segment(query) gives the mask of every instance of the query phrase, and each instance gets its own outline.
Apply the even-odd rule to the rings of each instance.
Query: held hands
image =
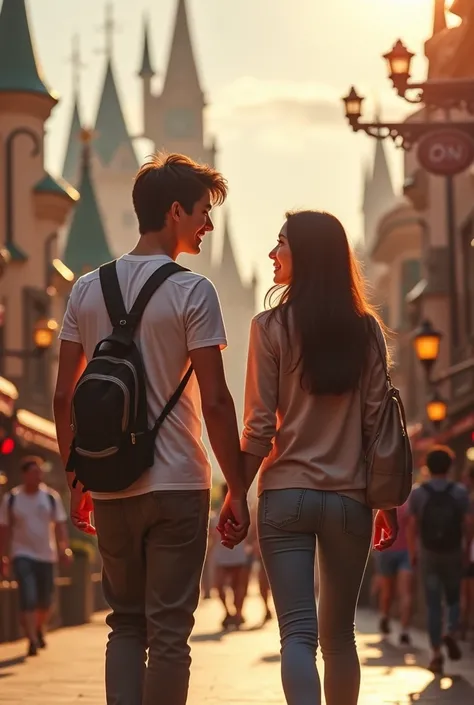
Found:
[[[225,501],[221,510],[217,530],[221,535],[221,543],[227,548],[232,549],[238,544],[246,538],[250,524],[250,518],[246,496],[244,495],[234,498],[229,492],[226,497]]]
[[[396,509],[383,511],[383,510],[377,511],[374,523],[373,547],[379,551],[383,551],[392,546],[398,535],[398,521]]]
[[[93,511],[93,503],[89,492],[83,492],[82,487],[78,484],[75,488],[71,488],[70,514],[73,525],[81,531],[87,534],[93,535],[97,534],[95,528],[91,522],[91,515]]]

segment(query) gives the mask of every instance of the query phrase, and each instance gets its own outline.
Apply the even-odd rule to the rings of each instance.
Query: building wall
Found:
[[[18,99],[18,111],[14,105],[15,97],[11,97],[8,113],[0,111],[0,163],[6,164],[6,140],[13,130],[23,127],[30,129],[37,135],[40,143],[39,155],[32,156],[33,143],[28,135],[18,135],[13,144],[13,227],[14,243],[28,256],[26,261],[11,261],[0,280],[0,297],[5,308],[3,335],[4,348],[8,351],[32,350],[34,346],[33,336],[35,320],[52,317],[51,299],[46,293],[46,242],[60,225],[60,218],[55,206],[54,196],[42,195],[41,200],[41,218],[38,213],[38,199],[33,190],[35,186],[44,176],[44,152],[43,148],[44,118],[40,115],[25,115],[22,111],[24,103],[20,95]],[[23,404],[27,404],[30,409],[42,415],[51,416],[51,393],[52,383],[50,363],[50,357],[47,352],[42,358],[22,360],[11,356],[5,356],[2,373],[14,382],[19,389]],[[5,168],[0,173],[0,242],[5,243],[6,237]],[[48,252],[53,259],[56,255],[56,246],[54,242]]]

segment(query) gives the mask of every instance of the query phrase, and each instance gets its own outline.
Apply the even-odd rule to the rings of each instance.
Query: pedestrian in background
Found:
[[[427,454],[426,464],[429,474],[429,480],[413,489],[409,502],[408,543],[412,566],[419,565],[424,587],[427,609],[427,624],[432,652],[429,669],[437,674],[443,673],[444,657],[442,650],[444,645],[450,660],[459,660],[462,655],[459,645],[461,583],[472,538],[473,521],[466,487],[449,479],[455,455],[447,446],[436,446]],[[443,623],[443,606],[447,606],[447,621],[445,630]]]
[[[46,647],[45,635],[54,593],[54,578],[55,566],[59,559],[62,563],[69,564],[72,554],[69,548],[69,540],[66,520],[67,516],[61,499],[58,493],[43,482],[42,458],[29,456],[21,462],[22,484],[4,495],[0,508],[0,570],[4,577],[14,578],[18,582],[21,624],[28,642],[28,656],[36,656],[39,649]]]
[[[375,552],[374,557],[376,571],[378,578],[378,594],[380,618],[380,630],[383,635],[389,635],[391,631],[390,619],[393,606],[396,600],[398,606],[401,628],[399,639],[400,645],[405,646],[410,645],[411,641],[409,632],[411,623],[413,602],[413,571],[409,554],[406,530],[409,518],[408,517],[408,501],[397,509],[397,514],[399,529],[397,538],[393,545],[383,552]]]
[[[464,639],[469,638],[469,634],[474,628],[473,620],[474,616],[474,537],[466,548],[466,562],[461,589],[461,635]],[[474,465],[470,465],[464,474],[463,480],[469,496],[470,511],[474,516]],[[474,631],[472,635],[474,647]]]
[[[321,212],[304,211],[288,214],[270,256],[274,267],[274,281],[281,294],[272,309],[256,316],[251,325],[246,386],[245,419],[242,441],[248,487],[260,468],[258,487],[258,527],[261,552],[271,587],[280,628],[282,681],[288,705],[320,705],[321,689],[315,661],[318,638],[325,663],[324,689],[327,705],[357,705],[361,676],[354,631],[356,604],[371,545],[373,522],[372,510],[365,503],[366,473],[363,442],[371,436],[386,389],[386,350],[384,336],[376,314],[365,299],[360,275],[343,227],[334,216]],[[377,513],[376,542],[379,549],[387,548],[396,538],[396,511]],[[319,569],[319,601],[317,614],[314,582],[316,549]],[[220,528],[226,532],[225,514]]]

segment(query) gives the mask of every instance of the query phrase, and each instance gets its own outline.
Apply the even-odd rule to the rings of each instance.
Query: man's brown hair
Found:
[[[148,158],[147,162],[141,167],[135,178],[132,195],[134,208],[139,224],[139,231],[141,235],[149,232],[162,230],[166,221],[166,215],[174,202],[178,202],[188,214],[192,213],[195,203],[202,198],[206,190],[210,191],[212,205],[221,205],[227,197],[227,182],[219,172],[208,165],[199,164],[185,155],[158,153]]]
[[[41,468],[44,464],[44,459],[39,456],[31,455],[23,458],[22,459],[20,464],[20,468],[22,472],[26,472],[28,470],[33,466],[36,465]]]

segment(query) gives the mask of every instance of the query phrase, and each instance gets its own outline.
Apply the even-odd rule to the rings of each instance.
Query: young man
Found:
[[[461,583],[465,558],[464,546],[469,545],[472,534],[472,519],[469,509],[468,493],[462,485],[449,481],[449,475],[455,454],[447,447],[437,446],[427,455],[426,463],[430,476],[429,480],[412,491],[409,502],[410,517],[407,532],[409,550],[412,564],[420,563],[421,574],[424,582],[428,617],[428,629],[432,650],[432,657],[429,668],[435,673],[442,673],[444,660],[441,648],[444,643],[450,659],[457,660],[462,657],[457,641],[459,627]],[[443,638],[443,602],[447,604],[447,630]]]
[[[22,627],[29,642],[28,656],[36,656],[38,648],[45,648],[44,631],[49,615],[54,589],[54,567],[59,557],[61,561],[69,562],[71,556],[66,521],[67,517],[60,495],[42,482],[42,460],[35,457],[24,458],[21,466],[23,483],[4,496],[0,508],[0,572],[6,577],[10,577],[10,560],[12,564],[12,576],[18,581]]]
[[[90,517],[93,508],[103,566],[103,588],[112,612],[106,620],[111,628],[106,655],[107,705],[184,705],[187,699],[190,663],[189,639],[199,598],[201,574],[206,551],[211,475],[210,464],[201,439],[201,411],[205,420],[210,441],[229,486],[228,511],[244,537],[248,529],[249,518],[242,474],[238,431],[233,401],[226,384],[221,353],[227,342],[218,297],[212,283],[202,276],[188,271],[172,274],[153,295],[146,308],[135,337],[145,368],[150,423],[155,422],[192,362],[194,373],[176,406],[164,422],[157,437],[154,465],[127,489],[119,493],[89,496],[79,484],[73,487],[74,472],[68,473],[73,523],[85,532],[94,532]],[[117,273],[126,309],[130,310],[145,282],[160,267],[176,259],[180,253],[199,254],[202,238],[214,228],[209,215],[213,205],[224,203],[228,189],[222,175],[181,155],[155,156],[139,170],[133,189],[133,201],[141,236],[134,250],[117,261]],[[54,407],[60,450],[66,464],[73,433],[70,427],[70,410],[75,384],[98,342],[111,333],[112,327],[105,305],[98,270],[81,277],[73,287],[62,327],[59,367]]]

